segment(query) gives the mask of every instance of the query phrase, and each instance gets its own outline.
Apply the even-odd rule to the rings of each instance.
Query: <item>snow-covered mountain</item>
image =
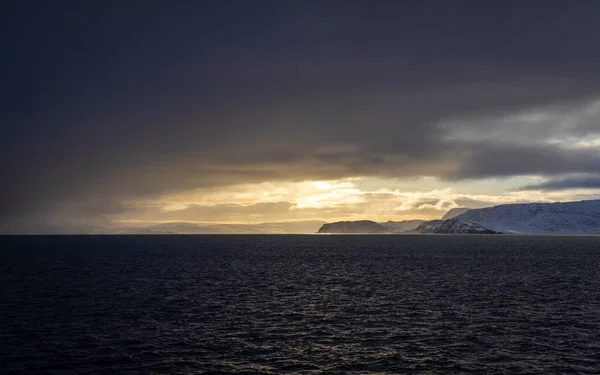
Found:
[[[480,234],[493,234],[500,233],[480,224],[455,217],[447,220],[435,220],[423,223],[415,229],[415,232],[424,233],[447,233]]]
[[[511,204],[479,209],[472,209],[456,217],[478,223],[496,231],[507,233],[550,233],[565,234],[600,233],[600,200],[589,200],[573,202],[515,204]]]
[[[544,203],[510,204],[478,209],[471,209],[449,220],[427,222],[418,227],[414,232],[427,233],[474,233],[474,229],[484,233],[545,234],[600,234],[600,199],[574,202]]]

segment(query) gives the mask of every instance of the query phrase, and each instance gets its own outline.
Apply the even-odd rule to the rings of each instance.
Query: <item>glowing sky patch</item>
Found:
[[[536,190],[518,190],[513,187],[543,183],[543,178],[533,176],[500,180],[485,180],[450,183],[437,179],[427,178],[403,180],[367,178],[292,182],[271,182],[235,185],[217,189],[202,189],[178,195],[170,195],[150,201],[136,202],[139,209],[135,214],[129,213],[117,216],[116,220],[150,222],[173,221],[190,221],[240,223],[258,223],[268,221],[309,220],[324,220],[328,221],[366,219],[379,220],[435,219],[443,216],[450,208],[467,207],[477,208],[509,203],[566,201],[593,198],[597,193],[595,189],[574,190],[570,193]]]

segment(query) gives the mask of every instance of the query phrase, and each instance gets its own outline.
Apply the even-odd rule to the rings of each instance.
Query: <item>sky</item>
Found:
[[[49,233],[59,230],[76,233],[95,228],[183,221],[209,223],[250,223],[307,220],[394,220],[438,218],[453,207],[482,207],[514,202],[582,200],[600,198],[600,31],[597,20],[599,0],[441,1],[240,1],[54,1],[8,0],[0,4],[3,59],[1,63],[0,98],[0,233]]]

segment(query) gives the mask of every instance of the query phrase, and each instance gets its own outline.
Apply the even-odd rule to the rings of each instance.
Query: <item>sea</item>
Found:
[[[0,374],[468,374],[600,374],[600,236],[414,235],[193,235],[135,236],[90,235],[86,236],[0,236]]]

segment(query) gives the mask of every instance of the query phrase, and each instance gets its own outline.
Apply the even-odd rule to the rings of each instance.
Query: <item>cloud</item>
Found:
[[[161,201],[164,196],[204,189],[234,189],[238,185],[340,179],[355,177],[402,179],[429,176],[450,181],[527,175],[558,176],[573,172],[588,173],[598,170],[600,159],[594,147],[573,147],[599,134],[600,52],[590,46],[600,44],[596,18],[600,5],[591,1],[577,6],[503,4],[490,11],[476,1],[465,8],[442,4],[380,4],[376,7],[357,4],[240,5],[235,11],[224,5],[183,4],[166,9],[152,5],[73,5],[69,12],[59,12],[53,7],[16,5],[16,18],[1,23],[9,32],[5,49],[11,79],[2,80],[2,106],[5,119],[0,139],[0,177],[0,223],[110,220],[115,217],[140,215],[138,201]],[[240,217],[252,208],[224,205],[196,208],[198,217]],[[435,210],[439,202],[423,201],[419,207]],[[283,205],[272,209],[275,216],[284,209]]]
[[[578,172],[594,172],[600,167],[600,154],[595,150],[587,150],[569,149],[543,144],[531,144],[526,146],[511,144],[495,144],[487,141],[486,143],[473,144],[463,152],[462,162],[459,167],[446,176],[454,179],[500,177],[531,175],[555,175]]]
[[[552,179],[538,184],[528,185],[519,189],[521,190],[536,190],[555,191],[575,189],[600,189],[600,176],[596,175],[585,175],[583,176],[574,176]]]

